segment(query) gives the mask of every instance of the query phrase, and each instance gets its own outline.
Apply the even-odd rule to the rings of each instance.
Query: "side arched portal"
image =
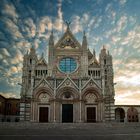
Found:
[[[32,113],[31,119],[32,117],[32,121],[37,122],[51,122],[51,113],[52,115],[51,109],[52,111],[51,107],[52,109],[51,101],[53,97],[52,95],[53,95],[51,90],[48,88],[44,87],[40,87],[36,89],[33,94],[33,99],[31,105],[31,113],[32,111],[31,115]]]
[[[101,97],[99,92],[93,88],[89,88],[91,89],[88,89],[84,92],[82,96],[82,100],[84,101],[84,111],[85,109],[84,113],[85,111],[84,116],[84,121],[87,122],[91,123],[96,122],[101,122],[102,120],[103,114],[103,110],[102,97]]]

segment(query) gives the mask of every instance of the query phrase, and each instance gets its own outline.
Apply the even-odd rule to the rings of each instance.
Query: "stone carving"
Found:
[[[72,100],[73,98],[72,94],[70,92],[66,92],[64,93],[62,98],[66,100]]]
[[[88,104],[89,103],[95,103],[97,98],[95,94],[94,93],[90,93],[88,94],[87,94],[85,98]]]
[[[43,93],[39,95],[39,99],[41,103],[48,103],[49,102],[49,98],[50,98],[48,94],[44,93]]]
[[[61,47],[64,48],[76,48],[76,47],[74,43],[70,37],[68,37],[62,42]]]

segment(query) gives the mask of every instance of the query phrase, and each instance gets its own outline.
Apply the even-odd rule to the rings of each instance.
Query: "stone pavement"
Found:
[[[31,140],[80,140],[140,140],[140,123],[130,123],[126,124],[122,123],[92,123],[94,124],[86,123],[81,123],[83,124],[77,123],[72,124],[70,123],[65,123],[61,124],[57,123],[54,124],[50,123],[29,123],[25,122],[27,123],[0,123],[0,140]]]

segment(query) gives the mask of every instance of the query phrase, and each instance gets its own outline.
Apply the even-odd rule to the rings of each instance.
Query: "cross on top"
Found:
[[[67,25],[67,29],[69,29],[69,27],[71,23],[72,22],[65,21],[66,25]]]

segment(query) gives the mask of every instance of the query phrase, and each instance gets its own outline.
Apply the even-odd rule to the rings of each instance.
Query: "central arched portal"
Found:
[[[59,121],[63,123],[69,123],[78,122],[79,120],[79,96],[77,91],[71,87],[64,87],[66,88],[61,88],[58,92],[57,97],[57,101],[60,103],[58,103],[60,106],[60,116]]]

